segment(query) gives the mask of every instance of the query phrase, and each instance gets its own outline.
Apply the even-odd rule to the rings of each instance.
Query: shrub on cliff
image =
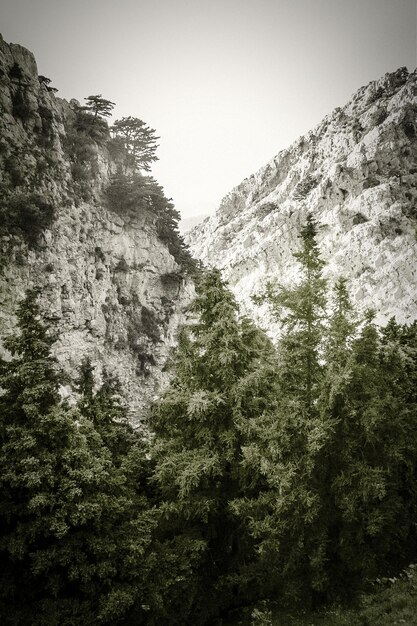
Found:
[[[133,216],[147,213],[154,216],[157,234],[159,238],[166,246],[179,265],[185,270],[191,272],[195,272],[196,264],[181,236],[178,229],[178,224],[180,217],[179,212],[175,210],[173,203],[165,196],[163,189],[153,178],[136,173],[130,176],[119,174],[113,177],[105,192],[109,208],[121,215]]]
[[[0,200],[0,231],[4,234],[14,234],[22,236],[30,247],[35,247],[39,244],[40,236],[53,222],[55,214],[55,209],[53,205],[38,194],[32,193],[21,193],[13,195],[4,195]]]
[[[308,175],[298,183],[294,191],[293,197],[297,200],[301,200],[305,199],[308,195],[318,184],[318,180],[314,177],[310,175]]]
[[[13,112],[13,116],[20,119],[24,122],[31,116],[31,111],[26,94],[20,86],[19,86],[14,94],[12,98]]]

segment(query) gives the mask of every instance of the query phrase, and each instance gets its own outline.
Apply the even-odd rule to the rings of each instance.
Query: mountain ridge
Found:
[[[309,211],[317,222],[320,251],[326,263],[325,275],[331,282],[341,275],[347,277],[354,300],[362,309],[376,307],[377,321],[382,323],[394,314],[402,322],[415,320],[417,312],[416,240],[417,196],[417,74],[401,68],[358,89],[346,105],[335,109],[310,131],[282,150],[265,165],[226,195],[215,214],[186,234],[186,240],[195,256],[207,264],[220,268],[245,311],[261,323],[268,314],[265,308],[258,309],[250,298],[269,280],[289,285],[297,280],[297,269],[292,255],[298,249],[297,235]]]

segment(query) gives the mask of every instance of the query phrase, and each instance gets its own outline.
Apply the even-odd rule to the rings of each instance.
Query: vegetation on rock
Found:
[[[180,214],[175,209],[171,200],[167,199],[161,186],[151,177],[136,173],[129,175],[119,173],[113,177],[105,192],[109,208],[121,215],[133,216],[143,214],[153,216],[157,234],[159,238],[166,246],[179,265],[186,271],[194,272],[196,264],[181,236],[178,229]]]
[[[150,444],[145,445],[126,421],[126,412],[111,374],[104,373],[102,386],[95,383],[92,363],[80,360],[77,406],[69,406],[59,398],[60,373],[50,353],[53,338],[43,322],[35,293],[30,292],[18,310],[19,331],[5,342],[12,361],[0,361],[0,479],[2,486],[0,517],[2,563],[0,613],[5,624],[47,623],[194,624],[230,623],[273,624],[384,624],[384,591],[379,600],[359,599],[372,582],[393,577],[416,558],[417,468],[417,325],[403,326],[392,320],[382,330],[374,324],[372,311],[360,320],[351,305],[345,280],[339,280],[329,297],[316,238],[316,226],[310,215],[300,235],[300,281],[291,288],[279,289],[270,284],[262,295],[281,324],[281,334],[275,345],[247,319],[240,317],[236,302],[217,270],[201,272],[190,312],[190,324],[184,329],[171,365],[171,385],[152,408]],[[142,308],[140,322],[153,332],[153,318]],[[339,602],[351,608],[335,608]]]
[[[150,128],[141,120],[135,117],[129,116],[116,121],[110,129],[114,137],[114,141],[124,148],[127,156],[126,161],[126,166],[131,167],[136,170],[142,170],[149,173],[151,163],[157,160],[156,152],[157,146],[156,142],[158,138],[155,135],[155,130]]]
[[[17,235],[21,235],[30,247],[36,247],[44,230],[49,227],[53,222],[55,214],[55,210],[54,206],[39,194],[33,193],[16,193],[12,195],[7,193],[0,195],[0,233]]]
[[[101,94],[97,95],[92,95],[85,98],[87,104],[82,108],[93,115],[93,123],[95,123],[98,118],[110,117],[115,104],[109,100],[103,98]]]

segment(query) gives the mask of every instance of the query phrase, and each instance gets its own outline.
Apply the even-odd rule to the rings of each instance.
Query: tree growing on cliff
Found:
[[[85,98],[86,104],[82,109],[92,114],[94,123],[97,118],[103,118],[110,117],[115,104],[109,100],[102,98],[101,94],[97,95],[92,95]]]
[[[165,196],[163,188],[151,176],[143,176],[139,172],[129,176],[121,174],[114,176],[106,190],[106,195],[109,208],[121,214],[136,215],[147,212],[154,216],[156,231],[159,238],[167,247],[170,253],[183,270],[191,273],[195,272],[196,264],[190,253],[188,248],[179,232],[178,226],[180,215],[175,209],[172,201]]]
[[[155,136],[155,130],[146,125],[143,121],[136,117],[128,116],[116,121],[110,129],[115,139],[121,139],[128,155],[128,164],[136,169],[150,172],[151,163],[157,160],[156,151],[158,147],[156,141],[160,138]]]
[[[43,75],[39,75],[38,78],[40,84],[45,86],[46,90],[49,92],[55,93],[59,90],[58,89],[51,86],[50,83],[51,83],[51,79]]]
[[[108,124],[105,118],[110,116],[113,108],[115,104],[107,99],[103,99],[101,95],[94,95],[86,98],[87,104],[82,106],[76,101],[72,101],[72,107],[75,114],[74,132],[67,135],[66,142],[72,157],[76,157],[76,161],[80,164],[83,164],[85,152],[91,151],[91,139],[100,145],[109,140],[109,131]]]

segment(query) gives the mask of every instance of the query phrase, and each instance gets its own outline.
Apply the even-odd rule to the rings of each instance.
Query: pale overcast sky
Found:
[[[0,0],[0,31],[6,41],[24,45],[36,55],[39,72],[51,78],[59,96],[82,101],[85,96],[99,93],[117,103],[115,118],[130,115],[143,119],[160,134],[159,162],[153,168],[154,175],[185,217],[214,211],[225,194],[316,123],[336,106],[342,106],[359,87],[403,65],[412,71],[416,65],[416,0],[118,0]]]

